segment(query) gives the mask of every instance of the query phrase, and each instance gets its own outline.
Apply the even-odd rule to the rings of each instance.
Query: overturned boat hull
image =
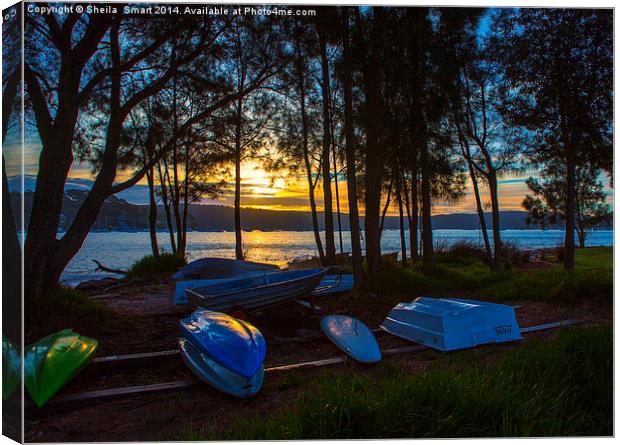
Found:
[[[251,378],[262,366],[266,352],[266,343],[262,334],[257,328],[245,321],[237,319],[222,313],[199,308],[188,317],[180,321],[181,336],[185,338],[200,351],[205,353],[211,358],[228,369],[246,378]]]
[[[373,363],[381,360],[381,354],[379,346],[373,334],[364,323],[354,318],[344,315],[330,315],[323,318],[321,322],[321,328],[326,336],[340,349],[350,357],[362,363]]]
[[[514,308],[510,306],[473,300],[420,297],[409,303],[400,303],[392,309],[380,327],[390,333],[408,340],[425,345],[438,350],[447,351],[469,348],[484,344],[513,341],[522,339]]]
[[[81,335],[69,329],[66,329],[50,335],[27,347],[24,353],[24,381],[26,388],[37,406],[41,407],[87,365],[95,354],[98,344],[96,340]]]
[[[204,352],[202,352],[185,338],[181,337],[179,340],[179,346],[183,360],[190,370],[202,381],[225,393],[235,397],[244,398],[250,397],[255,395],[261,390],[264,379],[264,369],[262,366],[252,377],[248,378],[240,375],[223,366]]]
[[[257,273],[280,270],[278,266],[269,264],[246,261],[224,258],[203,258],[191,262],[177,271],[173,276],[174,280],[222,279],[232,278],[244,275],[250,273]]]

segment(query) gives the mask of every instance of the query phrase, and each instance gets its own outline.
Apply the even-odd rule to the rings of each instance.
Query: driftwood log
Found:
[[[96,271],[100,271],[122,275],[126,275],[128,272],[127,270],[115,269],[107,267],[102,264],[98,261],[93,259],[92,261],[97,265]]]

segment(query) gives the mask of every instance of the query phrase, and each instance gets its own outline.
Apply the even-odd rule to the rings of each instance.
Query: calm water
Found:
[[[95,271],[94,258],[110,268],[128,269],[133,262],[151,253],[149,232],[128,233],[124,232],[104,232],[89,234],[79,253],[74,257],[63,274],[62,279],[66,284],[75,285],[82,281],[108,276],[110,274]],[[283,266],[293,258],[314,255],[315,251],[313,232],[274,231],[270,232],[253,231],[243,233],[244,249],[248,260],[267,262]],[[187,256],[190,261],[206,256],[234,258],[234,232],[188,232]],[[530,249],[557,246],[563,243],[564,232],[559,230],[506,230],[502,232],[503,241],[515,243],[521,247]],[[482,244],[481,232],[475,230],[434,230],[434,242],[452,244],[458,241],[466,240]],[[385,230],[382,236],[382,251],[391,252],[400,250],[399,230]],[[601,230],[593,233],[587,241],[587,245],[598,246],[613,246],[613,230]],[[169,239],[167,233],[161,232],[158,236],[160,247],[169,250]],[[344,251],[350,251],[349,233],[344,232],[343,237]],[[336,240],[338,250],[338,234]]]

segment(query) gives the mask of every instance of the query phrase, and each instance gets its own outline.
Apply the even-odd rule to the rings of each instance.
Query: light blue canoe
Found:
[[[311,295],[316,296],[320,296],[329,295],[347,292],[352,290],[354,286],[354,281],[353,274],[341,274],[337,275],[326,275],[321,281],[317,287],[312,291]]]
[[[187,318],[180,321],[181,336],[212,360],[231,371],[247,379],[253,378],[258,371],[262,367],[266,352],[266,344],[263,336],[259,330],[247,322],[233,318],[225,314],[199,308]]]
[[[522,339],[514,308],[507,305],[484,302],[475,300],[419,297],[415,301],[408,303],[400,303],[392,309],[380,327],[388,332],[411,341],[422,344],[441,351],[448,351],[474,347],[478,345],[513,341]]]
[[[323,268],[288,271],[272,272],[261,274],[246,275],[238,278],[226,280],[186,289],[186,295],[191,306],[202,307],[217,311],[228,311],[234,308],[249,310],[270,306],[306,297],[311,293],[320,282],[328,269]]]
[[[381,354],[380,349],[375,337],[365,324],[354,318],[343,315],[331,315],[323,318],[321,322],[321,327],[326,336],[340,349],[353,359],[363,363],[373,363],[381,360]]]

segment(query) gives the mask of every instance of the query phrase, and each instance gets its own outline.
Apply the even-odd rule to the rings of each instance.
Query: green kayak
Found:
[[[18,347],[10,340],[3,335],[2,336],[2,399],[7,400],[15,390],[20,382],[21,366],[21,355]]]
[[[65,329],[54,334],[47,336],[26,348],[24,359],[24,374],[25,386],[37,406],[41,407],[89,363],[97,348],[97,341],[79,334],[69,329]]]

